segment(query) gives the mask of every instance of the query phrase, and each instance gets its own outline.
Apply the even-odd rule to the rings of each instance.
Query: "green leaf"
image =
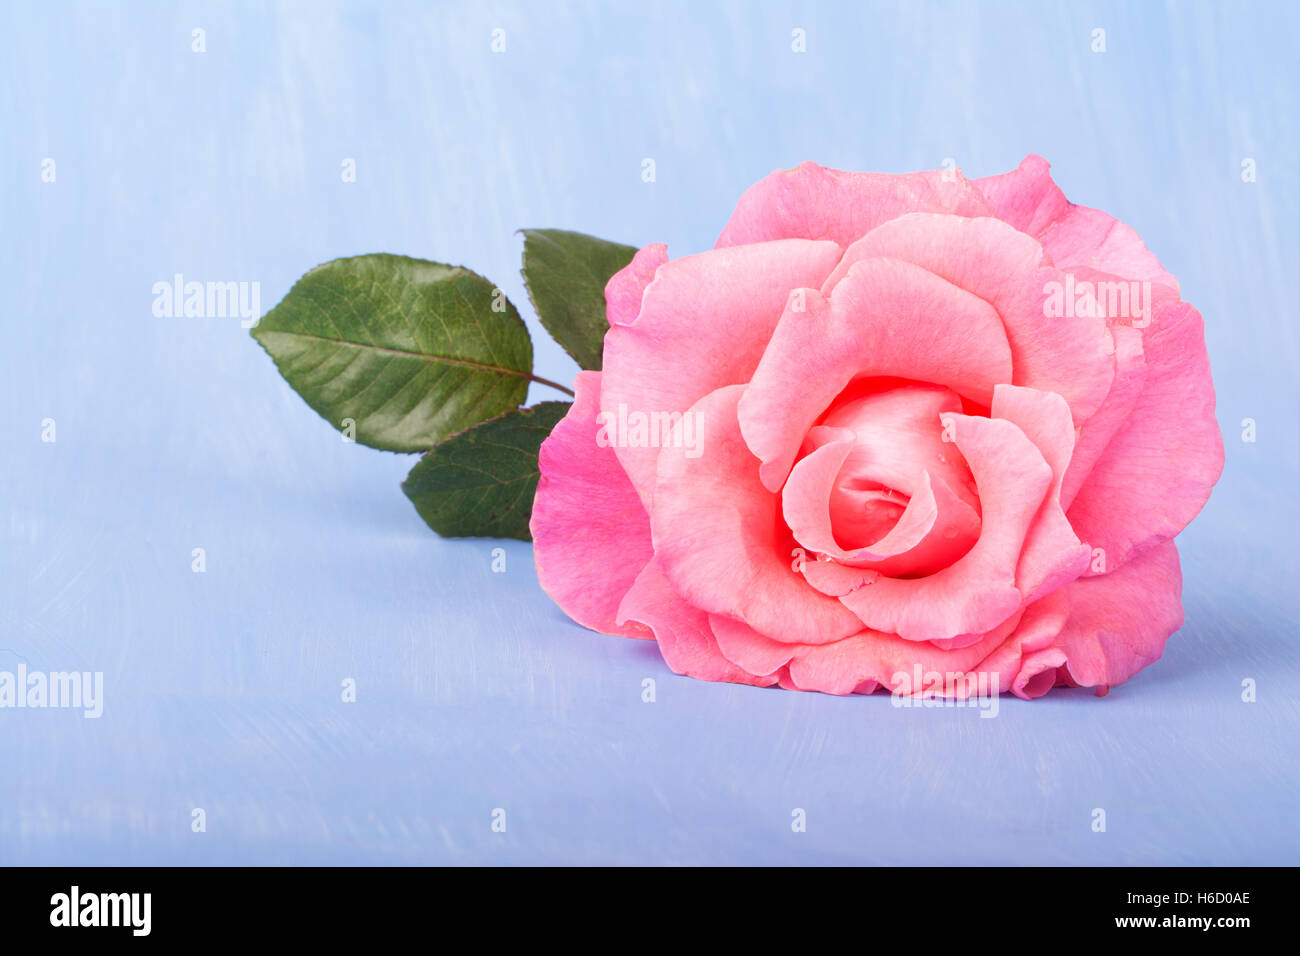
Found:
[[[302,276],[284,299],[252,328],[252,334],[273,358],[281,374],[305,401],[336,428],[346,430],[351,419],[355,440],[372,447],[399,452],[424,452],[447,436],[523,403],[531,376],[532,348],[528,333],[516,310],[490,282],[467,269],[395,255],[377,254],[329,261]]]
[[[538,451],[542,442],[570,408],[571,402],[547,401],[528,408],[513,410],[451,437],[436,446],[415,465],[401,487],[425,522],[442,536],[512,537],[530,541],[529,521],[539,474]]]
[[[601,370],[603,337],[609,328],[603,289],[614,274],[629,263],[637,251],[635,247],[610,242],[576,232],[548,229],[521,229],[525,237],[522,272],[530,299],[544,327],[583,369]]]

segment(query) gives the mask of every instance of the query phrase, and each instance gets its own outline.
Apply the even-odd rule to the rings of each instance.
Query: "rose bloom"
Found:
[[[1068,202],[1041,158],[1032,155],[1010,173],[971,181],[953,170],[900,175],[842,172],[809,163],[770,175],[745,193],[713,250],[671,261],[664,245],[647,245],[608,284],[603,370],[579,373],[572,408],[542,446],[532,529],[539,583],[570,617],[597,632],[654,639],[672,670],[701,679],[824,692],[966,696],[974,675],[1027,699],[1059,686],[1095,686],[1099,695],[1156,660],[1183,620],[1179,558],[1173,540],[1206,502],[1225,461],[1200,315],[1134,231],[1107,214]]]

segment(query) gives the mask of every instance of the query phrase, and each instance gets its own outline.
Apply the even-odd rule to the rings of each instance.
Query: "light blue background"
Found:
[[[1297,492],[1300,487],[1297,319],[1300,201],[1293,3],[541,3],[513,4],[5,4],[0,24],[0,669],[104,671],[106,711],[97,722],[68,711],[0,711],[0,861],[7,863],[1297,863]],[[290,390],[236,319],[155,319],[152,283],[172,277],[260,282],[264,312],[311,266],[336,257],[384,250],[465,264],[493,278],[530,317],[540,375],[567,380],[576,369],[532,319],[518,271],[521,226],[569,227],[636,244],[665,240],[674,256],[709,248],[743,189],[772,170],[810,159],[841,168],[904,172],[955,159],[970,176],[1004,172],[1031,151],[1047,156],[1068,196],[1133,224],[1204,314],[1228,455],[1225,474],[1205,512],[1181,538],[1187,619],[1160,662],[1100,701],[1080,690],[1026,704],[1006,698],[995,721],[964,710],[896,710],[887,697],[845,699],[697,682],[671,675],[651,645],[592,634],[568,622],[537,587],[528,544],[506,543],[507,573],[490,572],[492,540],[441,540],[426,529],[397,486],[414,460],[346,444]],[[206,548],[207,573],[191,573],[192,548]],[[1092,28],[1106,29],[1106,53],[1090,52]],[[342,704],[339,682],[351,677],[360,699]],[[1241,702],[1244,678],[1258,681],[1258,703]],[[207,811],[207,833],[190,832],[194,807]],[[1107,810],[1108,832],[1092,833],[1092,809]],[[340,182],[345,157],[356,158],[358,182]],[[807,53],[791,52],[793,28],[807,30]],[[792,809],[807,811],[807,833],[791,832]],[[206,53],[191,52],[192,28],[206,29]],[[1257,161],[1258,182],[1242,183],[1242,159]],[[489,829],[496,807],[508,811],[506,834]],[[40,181],[43,158],[56,159],[57,182]],[[1241,441],[1242,419],[1257,421],[1258,442]],[[40,441],[44,418],[56,419],[57,442]],[[657,702],[641,702],[644,678],[657,680]],[[657,182],[640,180],[645,157],[657,161]],[[489,51],[496,27],[506,30],[506,53]]]

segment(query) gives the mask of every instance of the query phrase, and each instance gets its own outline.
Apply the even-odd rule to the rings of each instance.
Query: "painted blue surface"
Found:
[[[0,669],[103,671],[104,715],[96,721],[66,710],[0,710],[0,863],[796,863],[1297,863],[1297,492],[1300,488],[1297,318],[1300,168],[1293,38],[1300,22],[1294,3],[773,4],[48,4],[5,4],[0,36]],[[525,311],[516,227],[563,226],[637,244],[665,240],[674,256],[709,248],[743,188],[772,170],[810,159],[845,168],[901,172],[957,161],[970,176],[1006,171],[1032,150],[1047,157],[1072,200],[1106,209],[1136,227],[1206,317],[1228,468],[1208,508],[1181,539],[1187,620],[1160,662],[1104,699],[1063,691],[1031,704],[1004,699],[997,720],[966,710],[897,710],[886,697],[843,699],[697,682],[671,675],[650,644],[599,636],[570,624],[537,587],[527,544],[437,539],[396,487],[414,460],[346,444],[290,391],[236,319],[155,318],[152,284],[173,277],[260,282],[263,312],[309,267],[338,256],[383,250],[463,263],[495,279]],[[576,370],[530,316],[540,375],[565,380]],[[1090,52],[1093,28],[1106,29],[1107,53]],[[495,546],[506,548],[507,572],[490,571]],[[807,53],[791,52],[792,29],[806,30]],[[807,811],[807,833],[791,832],[793,809]],[[493,809],[507,810],[507,832],[491,832]],[[192,809],[206,810],[207,832],[191,832]],[[1107,832],[1092,832],[1093,808],[1107,810]],[[506,52],[490,52],[492,29],[505,29]],[[357,702],[340,701],[343,679],[356,680]],[[206,53],[191,52],[193,28],[206,30]],[[1258,441],[1242,442],[1242,419],[1255,419]],[[1244,158],[1256,160],[1258,181],[1241,182]],[[347,157],[357,160],[357,183],[340,181]],[[1244,679],[1257,681],[1258,702],[1241,701]],[[206,573],[190,570],[195,547],[206,549]],[[656,182],[641,181],[642,159],[656,160]],[[657,681],[657,701],[642,703],[643,679]],[[56,182],[41,182],[43,159],[55,159]]]

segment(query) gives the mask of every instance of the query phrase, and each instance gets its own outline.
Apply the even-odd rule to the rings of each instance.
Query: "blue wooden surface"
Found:
[[[1293,3],[862,4],[858,3],[68,4],[6,4],[0,25],[0,669],[103,671],[104,715],[96,721],[66,710],[0,710],[0,863],[476,862],[1296,863],[1298,490],[1300,479],[1297,318],[1300,200]],[[1160,662],[1104,699],[1066,691],[1029,704],[1007,699],[991,721],[966,710],[895,710],[887,697],[846,699],[696,682],[671,675],[650,645],[591,634],[569,623],[537,587],[527,544],[441,540],[427,531],[396,486],[414,460],[346,444],[292,393],[235,319],[155,318],[151,286],[178,273],[197,280],[259,281],[265,311],[312,265],[339,256],[385,250],[465,264],[495,279],[525,311],[516,227],[565,226],[637,244],[665,240],[674,256],[709,248],[742,190],[767,172],[809,159],[844,168],[901,172],[956,161],[971,176],[1006,171],[1032,150],[1046,156],[1071,199],[1106,209],[1136,227],[1204,315],[1227,447],[1227,470],[1209,506],[1182,539],[1187,620]],[[576,370],[531,318],[540,375],[565,380]],[[806,30],[807,53],[791,52],[793,29]],[[357,182],[341,182],[343,159],[356,159]],[[495,546],[505,547],[506,573],[490,570]],[[1106,53],[1089,50],[1096,27],[1106,29]],[[1256,420],[1257,442],[1242,442],[1242,419]],[[190,570],[195,547],[206,549],[206,573]],[[491,831],[493,809],[506,810],[507,832]],[[206,53],[192,52],[192,29],[205,29]],[[1093,809],[1107,811],[1106,833],[1092,832]],[[1257,681],[1257,702],[1241,701],[1244,679]],[[206,811],[207,832],[191,831],[193,809]],[[1241,182],[1245,158],[1256,160],[1257,182]],[[643,159],[656,160],[656,182],[641,181]],[[794,809],[806,810],[807,832],[791,831]],[[41,182],[43,159],[55,159],[56,181]],[[357,702],[340,700],[346,678],[356,680]]]

